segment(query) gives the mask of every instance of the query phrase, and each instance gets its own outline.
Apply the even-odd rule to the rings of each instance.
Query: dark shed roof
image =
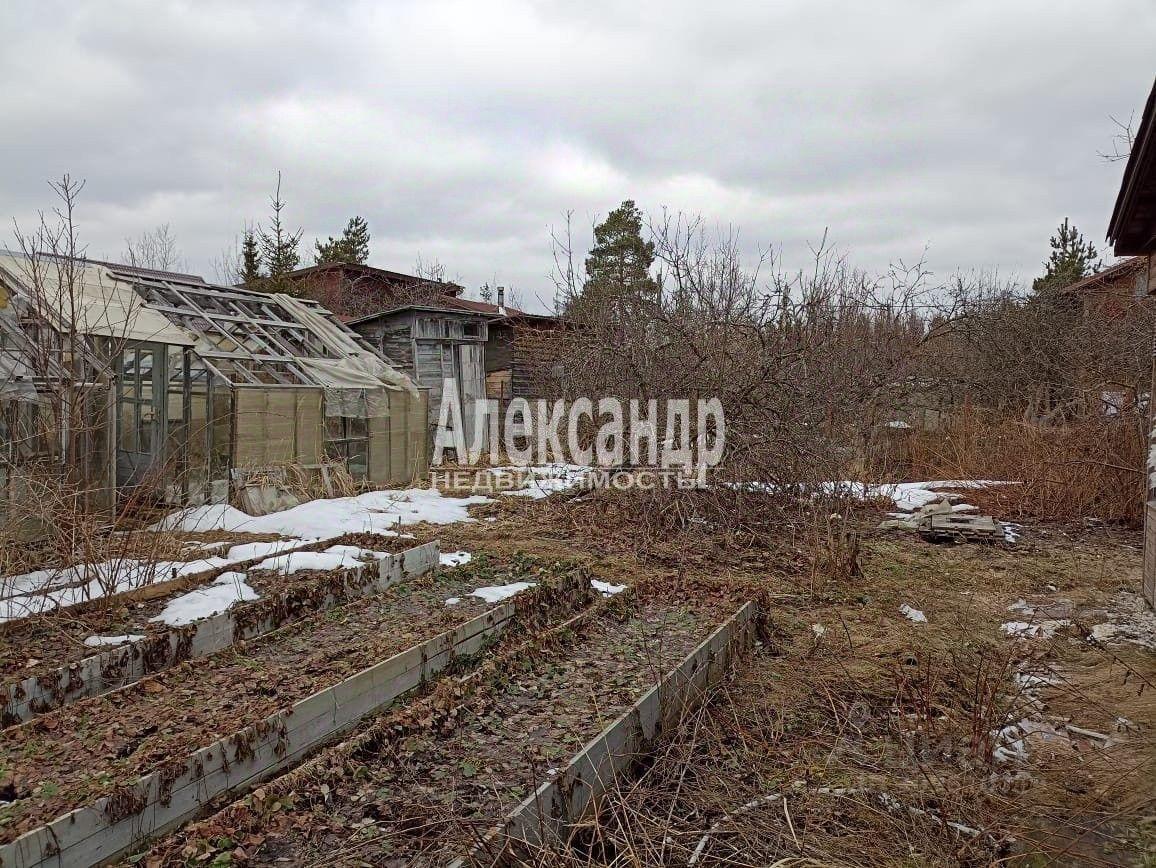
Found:
[[[1124,173],[1120,189],[1108,230],[1108,237],[1117,256],[1156,253],[1156,83],[1153,84]]]
[[[286,274],[288,279],[306,279],[312,276],[328,272],[338,271],[376,278],[386,282],[407,286],[430,286],[445,294],[457,296],[464,288],[450,281],[439,281],[366,265],[351,263],[332,262],[301,268]]]
[[[1072,294],[1099,289],[1108,284],[1127,277],[1138,271],[1147,267],[1147,258],[1142,256],[1134,256],[1120,261],[1086,277],[1060,290],[1061,294]]]

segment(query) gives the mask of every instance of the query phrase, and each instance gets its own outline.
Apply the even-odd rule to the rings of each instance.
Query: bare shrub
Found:
[[[785,273],[768,250],[752,262],[744,262],[736,233],[712,235],[699,219],[667,215],[650,229],[659,268],[657,296],[620,299],[615,305],[584,306],[576,269],[567,264],[558,277],[563,296],[579,315],[566,333],[560,388],[565,395],[613,395],[624,398],[680,397],[721,399],[727,419],[727,462],[724,474],[733,481],[756,480],[786,492],[854,474],[862,468],[862,450],[875,426],[892,418],[913,380],[916,351],[929,334],[919,306],[928,289],[922,267],[895,269],[880,279],[853,269],[844,258],[825,245],[817,249],[809,272]],[[559,262],[569,262],[567,247]]]
[[[29,232],[16,228],[17,257],[4,260],[8,273],[0,319],[0,538],[4,572],[40,568],[34,578],[7,582],[0,592],[5,597],[25,596],[34,611],[42,604],[28,596],[41,592],[69,602],[153,580],[148,570],[124,554],[127,539],[115,533],[130,525],[150,486],[138,486],[118,503],[111,458],[113,448],[114,361],[127,345],[127,331],[118,334],[111,324],[129,321],[134,311],[120,308],[123,299],[100,301],[101,293],[85,285],[87,264],[76,220],[76,206],[84,184],[67,176],[51,185],[60,203]],[[150,256],[172,257],[171,235],[166,230],[141,237],[140,250]],[[155,468],[153,476],[166,473],[169,468]]]

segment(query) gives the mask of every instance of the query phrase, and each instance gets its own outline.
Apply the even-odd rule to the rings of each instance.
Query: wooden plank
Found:
[[[1156,607],[1156,502],[1148,502],[1145,507],[1145,520],[1142,579],[1142,585],[1143,595],[1149,606]]]

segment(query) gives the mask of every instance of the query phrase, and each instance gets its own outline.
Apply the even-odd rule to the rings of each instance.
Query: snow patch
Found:
[[[324,550],[326,554],[337,554],[346,555],[357,559],[362,563],[373,560],[380,560],[390,556],[388,552],[382,552],[375,550],[356,546],[339,544],[331,546]]]
[[[915,623],[927,623],[927,618],[921,610],[915,609],[907,604],[904,604],[899,607],[899,611],[909,620]]]
[[[452,597],[446,599],[444,603],[448,606],[458,605],[461,601],[461,597]]]
[[[294,539],[265,542],[258,542],[241,544],[230,547],[226,554],[227,558],[234,562],[270,557],[292,549],[317,541],[313,539]]]
[[[267,559],[254,566],[253,570],[270,570],[288,574],[303,570],[328,571],[364,565],[358,556],[344,552],[294,552]]]
[[[615,585],[595,579],[591,579],[591,587],[602,594],[602,596],[607,597],[620,593],[627,589],[628,585]]]
[[[226,572],[217,578],[212,584],[177,597],[170,601],[160,615],[153,617],[151,621],[164,623],[170,626],[180,626],[223,612],[236,603],[259,599],[259,594],[246,583],[244,573],[236,572]]]
[[[934,480],[891,483],[868,484],[845,481],[827,483],[822,487],[826,493],[834,495],[847,495],[860,499],[868,499],[887,498],[892,500],[898,509],[904,512],[913,512],[926,505],[942,499],[945,495],[936,492],[941,489],[981,489],[995,486],[1020,484],[1016,482],[996,480]]]
[[[491,472],[495,474],[509,474],[519,479],[526,479],[525,485],[517,490],[503,492],[504,495],[528,497],[532,499],[542,499],[553,493],[572,489],[581,485],[591,471],[591,467],[579,465],[559,464],[525,467],[502,467],[492,468]]]
[[[440,555],[439,564],[443,567],[448,567],[452,568],[470,563],[472,559],[472,554],[466,551],[455,551],[457,552],[444,553]]]
[[[84,645],[88,647],[100,647],[121,645],[126,643],[139,641],[145,638],[144,635],[134,634],[127,634],[125,635],[101,636],[90,636],[84,639]]]
[[[227,504],[209,504],[176,511],[147,529],[154,531],[169,531],[202,532],[239,530],[254,518]]]
[[[1033,623],[1013,621],[1001,624],[1001,630],[1009,636],[1025,638],[1052,638],[1057,630],[1064,627],[1070,626],[1071,622],[1067,619],[1060,619],[1056,620],[1045,620]]]
[[[534,582],[516,582],[507,585],[482,587],[471,592],[470,596],[477,597],[488,603],[497,603],[512,597],[523,591],[536,586]]]
[[[0,579],[0,588],[12,595],[0,601],[0,622],[17,619],[139,588],[158,582],[229,566],[229,559],[213,556],[182,562],[158,562],[129,559],[119,559],[96,564],[85,564],[66,568],[46,570]]]
[[[313,500],[283,511],[255,517],[223,505],[195,507],[174,512],[152,529],[209,531],[214,530],[242,530],[249,533],[268,533],[291,537],[329,538],[348,533],[375,533],[395,537],[399,526],[425,522],[440,524],[470,521],[468,506],[492,502],[490,498],[478,495],[461,498],[443,496],[437,489],[416,489],[374,491],[351,497]]]

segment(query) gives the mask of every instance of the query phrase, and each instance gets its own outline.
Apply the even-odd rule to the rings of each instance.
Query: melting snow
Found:
[[[314,539],[294,539],[249,543],[232,546],[225,556],[230,560],[236,562],[261,558],[266,558],[303,545],[318,541]]]
[[[271,533],[293,537],[329,537],[362,532],[396,535],[398,526],[426,522],[441,524],[469,521],[468,506],[492,502],[490,498],[477,495],[461,498],[444,496],[435,489],[416,489],[374,491],[352,497],[313,500],[287,510],[255,517],[223,505],[200,506],[177,511],[153,526],[153,530],[240,530],[251,533]]]
[[[907,604],[904,604],[899,607],[899,611],[907,618],[913,622],[918,623],[927,623],[927,618],[921,610],[915,609]]]
[[[227,504],[209,504],[178,511],[168,516],[148,529],[155,531],[173,531],[202,532],[238,530],[247,523],[253,520],[253,517]]]
[[[362,547],[341,544],[331,546],[325,549],[325,553],[347,555],[358,559],[363,562],[370,560],[380,560],[390,556],[388,552],[382,552]]]
[[[158,562],[129,559],[120,559],[97,564],[85,564],[67,568],[46,570],[0,579],[0,589],[13,595],[0,600],[0,622],[16,619],[85,601],[101,598],[111,593],[121,593],[154,583],[227,566],[231,563],[227,558],[207,557],[185,562]]]
[[[504,495],[528,497],[534,499],[546,498],[551,493],[568,490],[579,486],[593,468],[585,466],[564,464],[554,464],[520,468],[516,467],[503,467],[493,468],[492,472],[498,474],[507,474],[527,479],[526,484],[518,490],[504,491]]]
[[[823,487],[828,494],[847,494],[862,499],[888,498],[892,500],[898,509],[907,512],[912,512],[923,506],[942,499],[944,495],[936,491],[942,489],[978,489],[1002,485],[1019,484],[1014,482],[994,480],[935,480],[893,483],[868,484],[845,481],[827,483]]]
[[[150,620],[163,622],[170,626],[180,626],[228,610],[234,603],[259,599],[259,594],[245,582],[246,574],[238,572],[227,572],[218,577],[212,584],[177,597],[169,602],[162,613]]]
[[[101,636],[89,636],[84,641],[84,645],[88,647],[96,647],[113,646],[131,642],[139,641],[145,638],[143,635],[135,634],[127,634],[125,635]]]
[[[629,586],[625,585],[615,585],[595,579],[591,579],[591,585],[593,589],[601,593],[605,598],[622,592]]]
[[[364,565],[362,559],[353,553],[328,551],[324,552],[295,552],[270,558],[256,565],[253,570],[273,570],[286,574],[290,574],[303,570],[311,570],[328,571]]]
[[[448,606],[456,605],[461,602],[461,597],[452,597],[445,600],[445,604]]]
[[[440,555],[439,564],[443,567],[456,567],[470,563],[472,559],[472,554],[466,551],[455,551],[457,552],[444,553]]]
[[[517,582],[500,586],[489,586],[476,589],[469,595],[483,599],[486,603],[496,603],[507,599],[523,591],[536,586],[534,582]]]
[[[1057,630],[1070,625],[1070,620],[1065,619],[1045,620],[1034,623],[1020,622],[1008,622],[1001,624],[1001,631],[1010,636],[1030,638],[1052,638]]]

